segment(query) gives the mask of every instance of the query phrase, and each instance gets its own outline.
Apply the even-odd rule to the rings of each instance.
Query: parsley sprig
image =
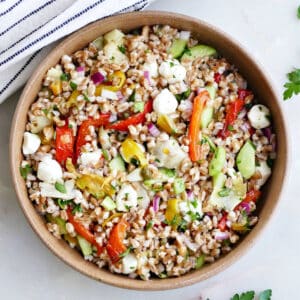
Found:
[[[230,299],[233,300],[253,300],[255,295],[255,292],[253,291],[248,291],[240,294],[236,294]],[[258,300],[271,300],[272,292],[272,290],[271,289],[267,289],[259,294]]]
[[[293,95],[296,95],[300,93],[300,69],[293,69],[295,70],[287,74],[287,76],[288,80],[290,81],[284,84],[285,90],[283,94],[284,100],[290,99]]]

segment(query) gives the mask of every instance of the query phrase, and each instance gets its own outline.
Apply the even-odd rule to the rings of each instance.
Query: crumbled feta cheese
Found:
[[[45,182],[50,183],[54,183],[62,178],[62,169],[60,165],[57,161],[52,159],[48,157],[46,157],[39,163],[38,168],[37,175],[39,179]]]
[[[48,80],[53,81],[60,80],[60,78],[63,73],[61,67],[62,66],[57,65],[54,69],[53,67],[49,69],[46,76]]]
[[[76,197],[77,193],[74,191],[76,191],[74,188],[74,180],[69,180],[65,182],[64,185],[66,189],[66,193],[62,193],[58,191],[55,187],[55,185],[47,182],[40,182],[39,184],[41,191],[41,196],[45,197],[58,198],[65,200],[68,200],[73,199]]]
[[[103,88],[101,92],[101,97],[111,100],[118,100],[118,96],[116,92],[108,90],[108,89]]]
[[[203,215],[201,202],[196,199],[192,202],[188,200],[179,202],[179,209],[182,214],[185,221],[189,222],[191,221],[191,217],[190,214],[187,213],[190,212],[193,214],[199,214],[199,216],[201,216]]]
[[[141,174],[141,168],[136,168],[136,169],[132,171],[132,172],[127,175],[127,181],[133,182],[142,181],[143,181],[143,178]]]
[[[174,83],[183,81],[186,77],[186,69],[180,64],[178,60],[174,59],[173,60],[169,60],[165,61],[160,65],[159,70],[159,74],[163,77],[168,80],[169,83]]]
[[[253,106],[248,113],[248,118],[251,124],[251,126],[257,129],[261,129],[270,126],[271,122],[270,121],[270,111],[266,106],[259,104]]]
[[[81,154],[81,161],[82,165],[87,166],[93,165],[92,166],[96,165],[99,161],[102,154],[101,150],[99,149],[92,152],[85,152]]]
[[[149,72],[150,77],[154,78],[158,77],[158,65],[156,61],[154,60],[150,62],[146,62],[143,66],[143,70]]]
[[[33,154],[37,151],[40,146],[41,142],[41,141],[38,135],[30,133],[31,132],[25,132],[23,136],[23,143],[22,150],[24,155]]]
[[[267,165],[266,161],[259,161],[259,166],[256,166],[256,171],[257,171],[261,174],[262,178],[260,178],[257,182],[258,185],[260,186],[264,185],[266,181],[267,181],[271,174],[271,170],[269,166]]]
[[[154,100],[153,105],[154,111],[160,114],[170,114],[175,112],[177,108],[178,104],[178,103],[174,95],[166,88],[165,88],[158,94]]]
[[[122,263],[122,272],[125,274],[129,274],[133,272],[137,269],[138,262],[136,256],[134,254],[130,253],[129,254],[124,257],[123,256]]]
[[[126,211],[129,209],[127,208],[136,207],[138,203],[137,200],[137,193],[135,189],[130,185],[128,184],[124,184],[120,190],[116,197],[116,203],[118,212],[119,211]]]

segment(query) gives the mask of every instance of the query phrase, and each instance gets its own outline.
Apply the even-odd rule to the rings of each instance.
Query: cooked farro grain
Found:
[[[50,69],[45,76],[42,88],[30,109],[24,135],[23,149],[24,159],[20,167],[21,174],[26,181],[29,197],[39,213],[45,216],[48,230],[58,238],[63,238],[69,245],[82,253],[85,259],[112,272],[126,274],[131,278],[149,279],[153,277],[163,278],[182,275],[207,263],[212,263],[221,256],[226,254],[258,221],[255,211],[261,188],[271,174],[271,164],[275,158],[275,136],[272,132],[269,108],[257,103],[254,93],[247,88],[247,82],[225,58],[219,57],[213,48],[199,44],[189,34],[167,26],[156,25],[151,27],[146,26],[127,34],[115,30],[94,41],[85,48],[69,56],[64,54],[59,64]]]

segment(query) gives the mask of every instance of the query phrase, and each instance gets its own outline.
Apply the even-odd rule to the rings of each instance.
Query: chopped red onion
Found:
[[[190,190],[188,191],[187,192],[187,197],[189,201],[192,201],[194,199],[194,195],[192,191]]]
[[[76,71],[79,72],[84,72],[85,71],[85,67],[84,66],[80,66],[76,68]]]
[[[158,128],[152,123],[148,124],[148,129],[150,134],[154,137],[155,137],[159,136],[160,132]]]
[[[215,234],[215,239],[219,241],[221,241],[225,240],[229,238],[229,234],[230,233],[226,232],[217,231]]]
[[[116,93],[119,100],[123,100],[124,98],[124,96],[121,91],[117,91]]]
[[[241,202],[239,205],[246,213],[247,215],[250,214],[251,210],[250,204],[249,203],[244,201],[245,202]]]
[[[149,71],[144,71],[144,77],[148,82],[151,86],[151,80]]]
[[[94,84],[100,84],[104,81],[105,77],[99,72],[97,72],[93,74],[92,73],[91,78]]]
[[[250,125],[246,122],[242,124],[241,123],[241,128],[243,132],[248,132],[250,128]]]
[[[153,207],[153,209],[155,213],[158,212],[159,208],[160,201],[160,197],[156,195],[157,196],[154,196],[152,205]]]
[[[267,128],[262,129],[263,134],[267,137],[269,142],[271,141],[271,137],[272,133],[271,127],[267,127]]]
[[[245,108],[243,109],[242,110],[238,115],[238,119],[242,119],[246,116],[247,112],[247,111]]]
[[[113,114],[111,114],[109,120],[110,123],[112,123],[116,121],[117,119],[117,115]]]

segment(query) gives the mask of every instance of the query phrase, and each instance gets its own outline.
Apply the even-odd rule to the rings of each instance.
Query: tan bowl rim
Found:
[[[206,279],[220,272],[234,263],[250,249],[269,221],[279,201],[279,197],[287,180],[287,172],[290,154],[289,139],[286,127],[274,86],[267,77],[265,71],[237,41],[227,34],[213,26],[201,20],[182,14],[158,11],[145,11],[143,12],[134,12],[111,17],[97,21],[77,31],[65,39],[55,48],[51,51],[34,72],[28,81],[21,95],[13,118],[10,135],[10,165],[13,182],[20,205],[28,221],[33,229],[40,238],[54,254],[70,266],[85,275],[102,282],[123,288],[139,290],[162,290],[173,289],[193,284]],[[91,263],[87,262],[77,254],[73,254],[69,250],[65,250],[46,228],[40,228],[40,217],[35,210],[28,197],[21,189],[25,186],[19,172],[19,163],[20,149],[15,149],[14,145],[21,145],[21,141],[17,139],[15,134],[21,125],[18,122],[19,117],[26,113],[22,108],[27,101],[26,97],[30,88],[38,78],[40,76],[39,71],[42,65],[54,56],[57,51],[62,48],[64,44],[75,41],[77,36],[81,33],[87,32],[109,22],[134,18],[150,18],[154,19],[152,24],[167,24],[164,19],[168,20],[175,19],[183,24],[187,22],[197,24],[206,30],[213,31],[215,35],[223,36],[227,43],[232,44],[238,53],[242,53],[251,63],[254,68],[259,71],[262,78],[271,90],[272,95],[277,106],[281,128],[285,136],[284,142],[286,153],[283,164],[281,188],[270,210],[268,218],[258,223],[256,227],[229,253],[212,264],[208,265],[201,269],[182,276],[173,278],[149,280],[150,281],[135,280],[124,276],[113,274],[108,271],[99,268],[92,270]],[[35,100],[32,98],[30,103]],[[143,25],[142,21],[139,26]]]

